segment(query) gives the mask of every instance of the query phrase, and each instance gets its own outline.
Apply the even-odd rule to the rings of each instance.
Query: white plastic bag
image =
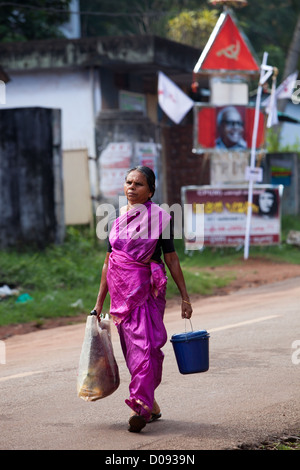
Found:
[[[79,397],[86,401],[95,401],[111,394],[118,388],[120,382],[118,366],[114,356],[110,335],[110,321],[105,319],[98,322],[96,315],[88,315],[86,323],[85,334],[80,357],[77,381],[77,392]]]

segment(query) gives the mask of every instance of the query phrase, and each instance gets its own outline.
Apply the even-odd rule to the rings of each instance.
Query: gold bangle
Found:
[[[183,299],[182,298],[182,302],[184,302],[190,305],[191,305],[191,303]]]

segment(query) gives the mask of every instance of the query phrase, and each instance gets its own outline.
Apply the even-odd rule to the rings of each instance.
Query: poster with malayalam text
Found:
[[[244,185],[236,186],[215,187],[209,186],[187,186],[182,188],[182,203],[185,208],[184,212],[185,222],[190,229],[190,233],[193,233],[197,218],[197,213],[204,211],[204,246],[244,246],[248,203],[248,187]],[[252,217],[251,216],[250,245],[276,245],[280,243],[281,225],[281,216],[280,212],[283,185],[261,185],[253,186]],[[190,249],[196,249],[197,239],[188,239],[185,235],[185,248]]]
[[[120,195],[123,195],[124,191],[124,184],[126,173],[131,166],[131,164],[133,153],[132,143],[128,142],[112,142],[107,145],[105,149],[101,152],[100,157],[99,169],[100,171],[100,190],[104,198],[115,198]]]
[[[137,164],[142,166],[146,166],[150,168],[155,172],[153,173],[157,173],[157,154],[158,156],[157,149],[157,144],[152,142],[139,142],[135,143],[135,158],[137,162]]]

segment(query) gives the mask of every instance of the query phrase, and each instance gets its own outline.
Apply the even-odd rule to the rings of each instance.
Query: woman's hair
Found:
[[[129,174],[133,171],[138,171],[142,173],[146,177],[148,185],[153,197],[153,196],[155,192],[155,175],[152,169],[146,166],[137,166],[127,171],[126,177],[125,180]]]

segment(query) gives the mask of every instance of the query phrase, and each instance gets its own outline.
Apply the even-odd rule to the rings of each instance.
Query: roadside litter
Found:
[[[82,299],[77,299],[77,301],[74,301],[76,302],[70,304],[71,307],[76,308],[84,308]]]
[[[16,303],[25,303],[34,299],[27,293],[23,293],[25,294],[21,294],[16,300]]]
[[[9,285],[5,284],[1,286],[0,287],[0,300],[4,300],[4,299],[14,295],[18,295],[19,294],[19,290],[14,288],[11,288]]]

